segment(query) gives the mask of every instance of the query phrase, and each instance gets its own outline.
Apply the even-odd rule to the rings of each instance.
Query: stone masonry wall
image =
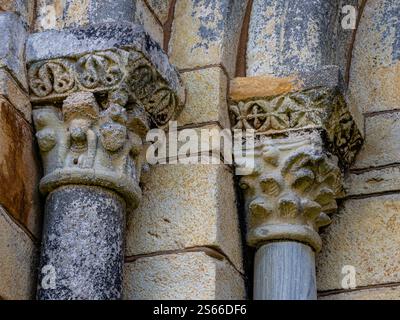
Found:
[[[24,55],[25,39],[28,33],[94,24],[114,20],[135,22],[141,25],[169,56],[170,62],[178,68],[186,89],[186,104],[178,120],[178,130],[210,128],[220,130],[231,126],[228,114],[229,93],[234,85],[241,87],[233,78],[260,75],[283,77],[291,76],[295,62],[290,51],[302,50],[304,54],[300,62],[312,68],[316,65],[337,65],[343,75],[349,107],[365,139],[363,147],[345,178],[346,193],[332,222],[322,233],[323,247],[317,258],[317,282],[319,299],[400,299],[400,264],[397,258],[400,254],[400,189],[397,182],[400,178],[400,4],[398,0],[329,1],[339,6],[345,3],[357,5],[359,16],[356,30],[343,32],[336,28],[329,29],[329,39],[311,39],[303,48],[289,48],[290,39],[268,46],[269,39],[258,32],[260,28],[269,35],[280,22],[279,8],[263,7],[274,1],[240,0],[103,0],[0,0],[0,43],[0,272],[0,299],[33,299],[35,295],[38,251],[40,246],[43,204],[37,188],[42,174],[32,123]],[[128,299],[244,299],[252,297],[252,252],[244,244],[243,212],[233,167],[225,164],[207,165],[156,165],[142,175],[143,198],[138,209],[127,213],[127,224],[123,298]],[[357,288],[342,289],[343,269],[346,265],[355,266]],[[339,17],[331,15],[332,27]],[[327,54],[333,46],[335,55]],[[119,14],[107,15],[110,10]]]

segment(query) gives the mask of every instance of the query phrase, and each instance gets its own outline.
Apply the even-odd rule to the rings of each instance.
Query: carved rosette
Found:
[[[90,52],[75,56],[63,57],[32,62],[28,67],[29,83],[31,94],[31,100],[34,105],[33,118],[36,130],[36,134],[44,166],[45,176],[41,179],[40,188],[45,195],[60,186],[70,184],[80,184],[102,186],[114,190],[124,196],[128,203],[135,208],[138,204],[141,196],[139,184],[141,170],[144,163],[144,139],[150,127],[162,127],[177,116],[183,106],[178,94],[160,74],[155,67],[141,52],[131,49],[114,48],[109,50]]]
[[[247,155],[254,155],[254,169],[251,174],[240,177],[240,185],[245,195],[248,228],[247,239],[248,244],[257,247],[269,241],[291,240],[309,244],[314,250],[319,251],[322,244],[318,232],[320,227],[328,225],[331,221],[329,215],[336,210],[336,198],[343,196],[341,170],[350,165],[362,144],[362,137],[346,105],[344,98],[336,88],[319,87],[272,97],[250,99],[233,103],[230,107],[233,129],[253,129],[257,137],[254,149],[246,150]]]
[[[29,66],[28,72],[32,103],[36,104],[60,102],[73,92],[86,91],[94,93],[100,97],[99,101],[103,108],[111,101],[125,106],[128,101],[130,106],[139,105],[145,109],[154,125],[162,126],[178,115],[182,107],[176,93],[170,88],[168,84],[141,52],[130,49],[116,49],[88,53],[72,57],[65,57],[35,62]]]

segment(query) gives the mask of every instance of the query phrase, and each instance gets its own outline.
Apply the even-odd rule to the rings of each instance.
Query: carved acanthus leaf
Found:
[[[306,242],[313,246],[318,251],[322,245],[318,233],[319,227],[329,224],[330,220],[327,214],[335,210],[336,206],[335,198],[342,192],[341,174],[334,157],[330,157],[322,148],[322,142],[318,135],[307,135],[293,136],[283,139],[273,139],[269,138],[261,139],[255,148],[255,169],[252,175],[242,177],[240,186],[244,189],[248,216],[248,244],[256,246],[266,241],[287,239]],[[271,161],[271,154],[278,154],[274,161]]]

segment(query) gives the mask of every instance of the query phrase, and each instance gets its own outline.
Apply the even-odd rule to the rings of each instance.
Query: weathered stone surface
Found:
[[[180,299],[201,300],[229,300],[231,299],[240,300],[245,298],[244,281],[240,274],[224,259],[218,260],[205,254],[204,252],[189,252],[183,253],[140,258],[133,262],[125,264],[124,281],[124,299],[132,300],[141,299],[152,299],[161,300],[165,299],[176,300]]]
[[[35,28],[37,32],[50,29],[62,29],[68,27],[87,26],[85,25],[107,22],[133,22],[135,11],[135,5],[136,1],[114,0],[55,0],[51,1],[45,0],[38,0],[37,7],[37,15]]]
[[[332,50],[332,36],[335,26],[335,19],[337,7],[336,1],[316,0],[312,1],[304,0],[294,2],[289,0],[268,1],[260,0],[254,0],[251,14],[249,30],[249,38],[247,48],[247,76],[271,75],[280,76],[287,76],[297,71],[312,70],[324,65],[334,64],[334,50]]]
[[[187,91],[187,95],[185,107],[182,111],[178,119],[178,125],[197,124],[207,122],[219,122],[224,129],[230,127],[226,95],[227,91],[227,79],[225,74],[221,68],[216,67],[214,68],[210,68],[182,73],[182,79]]]
[[[342,289],[341,285],[343,277],[342,268],[347,265],[354,266],[356,273],[356,286],[363,286],[387,283],[400,282],[400,265],[397,258],[400,254],[400,218],[399,214],[400,206],[400,195],[387,195],[372,198],[347,200],[339,214],[335,215],[332,223],[321,235],[325,247],[317,257],[317,284],[320,291],[336,289]]]
[[[34,234],[38,237],[41,221],[41,213],[39,199],[38,184],[41,173],[39,162],[37,158],[34,138],[32,130],[30,126],[4,98],[0,97],[0,139],[1,143],[0,154],[0,179],[2,182],[0,185],[0,203],[13,217],[26,227]]]
[[[108,90],[119,84],[121,79],[125,75],[130,75],[127,64],[127,52],[132,54],[130,63],[136,65],[134,61],[140,64],[143,59],[144,64],[151,64],[142,70],[137,71],[140,75],[134,73],[138,79],[133,76],[134,91],[142,89],[141,79],[146,78],[142,73],[157,71],[157,76],[153,74],[150,82],[159,80],[177,95],[179,103],[183,103],[185,99],[185,91],[175,67],[170,64],[167,56],[156,42],[150,38],[140,25],[125,23],[105,23],[84,28],[68,29],[61,31],[52,30],[39,33],[31,34],[27,41],[26,56],[27,63],[31,65],[29,72],[37,72],[31,68],[39,68],[44,64],[52,63],[51,59],[58,59],[54,70],[47,65],[50,71],[44,72],[44,79],[39,79],[45,84],[52,78],[47,73],[56,72],[55,83],[50,83],[51,87],[65,81],[64,86],[55,88],[63,94],[71,89],[76,88],[74,78],[76,73],[77,80],[85,76],[85,72],[94,73],[97,80],[102,78],[93,70],[88,71],[89,66],[87,60],[93,56],[100,55],[98,59],[103,60],[103,72],[111,73],[110,77],[103,80]],[[83,85],[90,89],[96,89],[99,80],[92,83],[84,83]],[[45,86],[45,90],[41,95],[46,97],[49,93]],[[70,66],[78,63],[77,71]],[[111,67],[119,67],[118,72]],[[92,78],[87,75],[87,82]],[[54,45],[62,42],[62,46]],[[30,74],[30,82],[33,76]],[[146,87],[142,90],[147,92]]]
[[[42,300],[87,299],[119,299],[121,296],[123,260],[123,239],[125,220],[125,201],[113,192],[102,188],[72,185],[59,188],[54,191],[47,197],[42,246],[39,279],[38,298]],[[56,276],[52,288],[52,282],[47,280],[52,275]]]
[[[0,69],[0,95],[6,98],[24,117],[26,121],[30,122],[32,121],[31,116],[31,106],[28,95],[24,92],[10,74],[4,69]]]
[[[262,76],[258,76],[240,77],[232,79],[230,83],[230,99],[234,101],[241,101],[253,98],[262,98],[276,96],[287,93],[319,87],[336,88],[342,90],[344,86],[342,76],[339,67],[331,65],[332,66],[323,66],[314,71],[306,71],[292,74],[286,77]]]
[[[157,21],[149,9],[145,4],[143,0],[136,1],[135,22],[141,25],[143,25],[144,29],[152,38],[154,40],[161,46],[163,46],[163,30],[161,25]],[[162,3],[167,1],[158,1]]]
[[[47,194],[59,186],[71,184],[82,184],[98,186],[109,188],[122,195],[129,205],[133,207],[137,206],[141,196],[139,183],[143,159],[143,144],[140,130],[146,131],[146,123],[137,111],[129,113],[122,105],[110,102],[105,110],[101,110],[92,92],[76,92],[64,100],[61,111],[51,106],[43,106],[33,112],[37,140],[43,161],[44,175],[40,182],[40,189],[42,193]]]
[[[321,247],[321,240],[318,234],[319,228],[330,223],[329,214],[337,208],[335,199],[341,192],[341,176],[336,159],[325,154],[322,148],[322,142],[318,134],[304,134],[302,135],[292,135],[284,139],[277,139],[265,138],[256,143],[254,150],[254,169],[252,173],[240,178],[240,187],[244,190],[245,208],[247,215],[247,241],[249,245],[257,247],[268,241],[285,240],[299,241],[310,245],[315,251],[319,251]]]
[[[393,0],[372,0],[367,2],[357,32],[357,36],[355,42],[350,77],[350,100],[352,105],[363,112],[369,112],[396,109],[400,109],[400,5],[399,1]]]
[[[266,244],[260,247],[257,251],[255,256],[254,281],[254,300],[316,300],[315,253],[310,246],[296,242],[286,241],[279,241]]]
[[[359,169],[385,165],[399,162],[400,138],[400,113],[394,113],[379,114],[366,117],[365,123],[366,139],[364,144],[354,163],[353,167]]]
[[[217,1],[211,0],[190,0],[186,1],[178,1],[176,5],[171,38],[169,46],[169,51],[172,62],[180,69],[192,68],[202,66],[220,64],[224,65],[231,77],[233,76],[236,60],[236,54],[242,21],[247,1],[237,0],[221,0]]]
[[[0,11],[10,11],[20,16],[22,21],[26,26],[30,26],[33,22],[34,17],[35,1],[27,0],[0,0]]]
[[[236,207],[232,175],[224,165],[184,165],[165,165],[153,166],[143,181],[143,198],[138,209],[131,213],[128,218],[127,241],[127,255],[130,256],[166,250],[174,250],[200,246],[216,247],[223,251],[233,262],[238,269],[242,269],[241,252],[241,243],[238,225],[238,215]]]
[[[169,12],[172,2],[172,0],[161,0],[163,1],[157,0],[147,0],[148,5],[150,6],[153,11],[157,16],[161,23],[164,24],[167,20]]]
[[[0,34],[0,68],[7,68],[10,73],[18,80],[23,88],[27,90],[27,84],[24,57],[24,50],[26,37],[27,33],[23,24],[19,17],[15,14],[10,12],[0,12]]]
[[[27,235],[7,214],[4,209],[0,207],[0,268],[1,272],[0,281],[0,296],[4,299],[34,299],[34,293],[36,285],[36,267],[38,251],[33,242]]]
[[[397,286],[394,287],[387,287],[366,289],[348,292],[320,296],[318,299],[321,300],[400,300],[400,288]]]
[[[391,191],[399,191],[400,189],[399,183],[400,179],[400,167],[394,166],[395,167],[390,167],[362,172],[353,173],[346,175],[345,180],[345,191],[346,196],[363,195]]]

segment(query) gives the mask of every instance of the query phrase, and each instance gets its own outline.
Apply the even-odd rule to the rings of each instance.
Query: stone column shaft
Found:
[[[125,201],[116,193],[100,187],[77,185],[68,185],[56,189],[49,194],[46,201],[40,269],[45,275],[39,285],[38,300],[55,300],[88,299],[92,300],[121,299],[123,259],[124,255],[123,249],[125,218]]]
[[[316,300],[315,253],[310,246],[298,242],[288,241],[280,241],[278,242],[272,242],[261,246],[257,251],[255,256],[254,279],[254,292],[253,299],[258,300]]]

